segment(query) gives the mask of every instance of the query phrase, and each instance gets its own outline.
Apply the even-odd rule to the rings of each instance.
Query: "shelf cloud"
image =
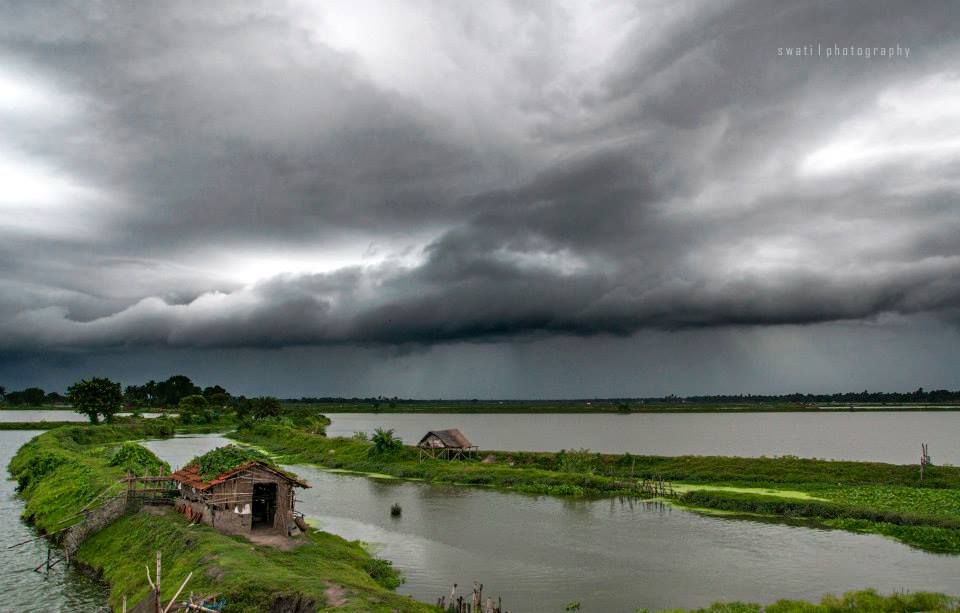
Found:
[[[955,326],[960,308],[960,72],[960,8],[954,2],[852,2],[788,6],[744,1],[673,3],[650,2],[314,3],[294,2],[0,3],[0,351],[18,355],[50,351],[377,346],[400,347],[472,342],[507,343],[555,337],[628,337],[645,330],[722,329],[874,321],[887,315],[932,318]],[[910,48],[910,55],[850,57],[777,52],[805,47]]]

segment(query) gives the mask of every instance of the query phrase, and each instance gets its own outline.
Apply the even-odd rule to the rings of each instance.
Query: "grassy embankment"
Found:
[[[172,427],[180,434],[220,432],[231,430],[237,427],[238,421],[231,415],[227,415],[218,419],[204,423],[183,424],[178,419],[165,416],[154,418],[148,420],[167,424]],[[63,427],[75,427],[85,425],[89,422],[79,421],[45,421],[23,422],[6,422],[0,421],[0,430],[51,430]],[[134,426],[146,422],[148,418],[129,416],[121,416],[104,425],[125,426]]]
[[[151,513],[144,511],[123,517],[84,542],[74,559],[98,571],[111,587],[111,604],[117,611],[124,594],[132,604],[146,595],[149,589],[143,570],[144,564],[152,561],[157,550],[162,551],[164,566],[163,598],[169,599],[188,572],[194,573],[188,588],[196,593],[216,593],[228,599],[225,613],[265,611],[300,598],[321,608],[338,604],[342,611],[427,611],[431,608],[391,591],[401,580],[388,562],[372,558],[360,544],[314,530],[293,551],[282,551],[270,546],[254,545],[241,537],[227,537],[204,525],[190,526],[182,516],[166,509]],[[78,511],[115,483],[127,471],[156,473],[162,463],[147,450],[126,440],[170,435],[173,431],[169,424],[146,421],[135,426],[79,426],[57,429],[38,436],[21,448],[10,464],[10,471],[17,480],[25,503],[24,517],[42,532],[52,533],[73,522]]]
[[[231,434],[238,440],[261,447],[285,463],[308,463],[336,469],[432,482],[490,486],[528,493],[564,496],[597,496],[642,495],[640,480],[662,478],[674,484],[673,503],[705,512],[775,519],[841,529],[882,534],[927,551],[960,554],[960,468],[928,466],[923,483],[919,481],[919,467],[863,462],[832,461],[792,458],[747,458],[692,456],[673,457],[596,454],[584,450],[554,453],[490,452],[494,463],[431,461],[419,462],[416,449],[408,447],[383,455],[370,455],[371,443],[354,438],[328,438],[286,426],[263,424]]]
[[[410,400],[370,402],[365,400],[335,402],[305,402],[287,401],[283,403],[285,413],[307,412],[334,413],[420,413],[424,414],[447,413],[519,414],[588,413],[626,414],[633,413],[709,413],[810,412],[943,411],[960,411],[960,403],[847,404],[843,403],[773,402],[668,402],[644,403],[618,400],[498,401],[416,401]]]
[[[0,430],[51,430],[56,428],[74,426],[83,424],[83,422],[57,421],[12,422],[4,422],[0,421]]]

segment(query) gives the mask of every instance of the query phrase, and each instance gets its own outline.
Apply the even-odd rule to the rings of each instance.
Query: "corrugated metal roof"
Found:
[[[199,465],[193,464],[182,468],[171,475],[172,479],[178,482],[202,491],[222,483],[246,471],[254,466],[258,466],[300,487],[305,488],[309,487],[305,482],[277,470],[265,463],[256,461],[249,461],[229,471],[224,472],[209,480],[204,481],[199,472]]]
[[[474,446],[459,429],[448,429],[442,430],[428,431],[417,445],[419,446],[432,435],[437,437],[443,444],[446,448],[468,448]]]

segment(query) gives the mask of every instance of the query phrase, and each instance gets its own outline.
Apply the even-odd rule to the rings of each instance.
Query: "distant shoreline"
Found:
[[[960,404],[899,404],[877,405],[873,404],[855,405],[798,405],[762,403],[739,405],[690,404],[668,405],[630,405],[624,408],[622,404],[606,403],[566,402],[559,403],[517,402],[513,403],[429,402],[382,404],[378,406],[368,403],[308,403],[284,402],[284,408],[290,411],[307,410],[323,413],[356,413],[425,414],[448,413],[483,414],[617,414],[698,413],[797,413],[878,412],[939,412],[960,411]]]
[[[637,414],[762,413],[829,413],[852,412],[943,412],[960,411],[960,403],[895,403],[883,404],[871,403],[855,404],[837,403],[833,404],[819,403],[806,404],[761,402],[736,404],[714,403],[633,403],[617,401],[414,401],[300,402],[287,400],[281,402],[284,412],[398,414],[608,414],[620,415]],[[72,411],[71,407],[60,405],[32,407],[19,405],[15,406],[0,406],[0,416],[3,412],[48,411]],[[147,413],[167,413],[163,409],[150,407],[142,410]],[[5,422],[0,417],[0,429],[14,429],[4,426]]]

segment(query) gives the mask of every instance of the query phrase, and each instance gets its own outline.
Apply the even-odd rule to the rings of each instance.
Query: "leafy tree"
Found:
[[[39,406],[43,404],[46,396],[44,390],[38,387],[31,387],[24,389],[22,393],[23,403],[35,406]]]
[[[146,386],[128,385],[124,391],[123,397],[125,404],[131,407],[142,407],[148,405],[148,398]]]
[[[5,386],[0,385],[0,401],[1,401],[5,400],[6,396],[6,390]]]
[[[197,386],[187,377],[183,375],[174,375],[166,380],[157,384],[157,394],[160,404],[167,406],[175,406],[179,405],[180,400],[188,396],[201,394],[202,389]]]
[[[61,404],[67,401],[66,397],[56,392],[51,392],[46,394],[45,398],[45,402],[50,405]]]
[[[228,407],[231,403],[231,397],[225,393],[213,393],[208,396],[204,395],[211,407],[222,408]]]
[[[156,381],[150,380],[142,386],[144,390],[147,406],[154,407],[160,407],[160,400],[158,384]]]
[[[244,396],[234,399],[234,408],[237,418],[241,423],[246,422],[250,419],[252,412],[252,402]]]
[[[209,404],[205,398],[201,395],[193,395],[182,398],[178,405],[178,410],[181,422],[187,424],[195,422],[208,423],[212,420],[212,416]]]
[[[278,399],[273,397],[259,397],[251,400],[251,409],[250,413],[253,418],[257,420],[261,420],[278,417],[281,413],[281,405]]]
[[[107,422],[111,421],[114,414],[119,411],[122,405],[121,385],[106,378],[95,377],[89,380],[81,380],[68,388],[68,397],[76,412],[87,415],[91,423],[95,424],[99,423],[99,419],[102,415]]]
[[[203,389],[202,395],[209,400],[213,397],[217,395],[225,395],[229,396],[226,389],[218,385],[210,386]]]
[[[402,440],[395,436],[395,429],[390,429],[376,428],[373,435],[370,439],[373,444],[369,453],[372,455],[377,455],[389,453],[398,450],[402,447]]]

